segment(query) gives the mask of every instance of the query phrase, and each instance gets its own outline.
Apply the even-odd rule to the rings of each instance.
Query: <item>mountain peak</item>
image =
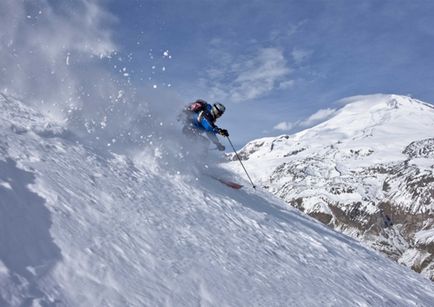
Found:
[[[250,156],[261,157],[265,156],[270,157],[269,152],[273,152],[272,157],[282,157],[288,154],[289,147],[296,152],[304,148],[316,148],[317,152],[334,144],[339,144],[340,147],[357,148],[368,148],[382,146],[392,148],[396,158],[402,157],[401,151],[417,137],[421,139],[431,137],[434,126],[434,106],[410,97],[398,95],[375,94],[373,95],[355,96],[342,99],[337,103],[342,106],[327,120],[313,127],[304,130],[292,135],[282,135],[278,137],[270,137],[254,140],[245,145],[239,152],[247,160]]]
[[[238,154],[244,158],[254,180],[291,204],[325,223],[361,240],[434,280],[434,269],[431,241],[423,231],[432,227],[432,191],[434,187],[434,167],[432,158],[434,122],[434,109],[431,105],[406,96],[377,94],[366,96],[356,96],[341,100],[342,107],[330,118],[322,123],[293,135],[262,139],[250,142]],[[231,163],[228,168],[239,169],[238,163]],[[415,245],[415,237],[424,238]],[[434,236],[434,231],[428,231],[430,236]]]
[[[343,99],[339,102],[345,105],[335,113],[334,116],[316,126],[300,132],[295,135],[295,139],[300,140],[308,138],[317,138],[321,144],[332,141],[337,142],[354,141],[369,138],[369,142],[382,143],[386,141],[395,143],[399,146],[408,145],[409,135],[413,138],[419,131],[421,136],[432,130],[434,123],[434,107],[421,101],[405,96],[377,94],[376,95],[356,96]]]
[[[392,110],[404,108],[430,109],[434,108],[432,105],[426,103],[408,96],[399,95],[393,94],[374,94],[372,95],[362,95],[349,97],[339,100],[338,103],[344,105],[344,109],[348,108],[357,110],[362,111]]]

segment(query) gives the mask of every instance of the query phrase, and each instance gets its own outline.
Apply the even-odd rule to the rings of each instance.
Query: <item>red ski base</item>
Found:
[[[215,178],[219,181],[227,186],[237,190],[242,188],[244,186],[237,183],[231,181],[223,180],[225,179]]]
[[[224,179],[220,178],[211,175],[207,175],[210,177],[216,180],[229,187],[237,190],[242,188],[244,186],[237,183]]]

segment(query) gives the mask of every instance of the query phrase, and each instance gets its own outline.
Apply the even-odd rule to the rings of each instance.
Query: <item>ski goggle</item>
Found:
[[[222,116],[225,110],[225,107],[221,104],[214,104],[213,107],[213,112],[216,117],[218,117]]]

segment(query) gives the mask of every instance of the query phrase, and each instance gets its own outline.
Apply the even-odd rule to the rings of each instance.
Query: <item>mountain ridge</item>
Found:
[[[324,122],[293,135],[283,135],[273,138],[265,138],[249,142],[239,152],[255,180],[263,186],[289,203],[334,228],[365,242],[395,259],[434,279],[434,258],[430,244],[413,243],[419,231],[424,231],[433,227],[434,216],[433,173],[434,167],[431,158],[434,126],[434,108],[428,104],[403,95],[379,95],[357,96],[341,100],[345,105]],[[418,255],[424,260],[410,261],[404,252],[408,250]],[[242,173],[235,161],[225,166],[229,169]],[[391,219],[395,225],[388,227],[381,226],[386,216]]]

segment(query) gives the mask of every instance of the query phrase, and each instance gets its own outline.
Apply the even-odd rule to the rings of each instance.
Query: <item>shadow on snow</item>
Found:
[[[18,168],[15,161],[9,159],[0,162],[0,259],[9,271],[10,281],[19,285],[27,284],[25,294],[24,306],[32,305],[32,299],[43,299],[43,294],[37,286],[37,281],[47,274],[54,265],[61,257],[61,253],[50,234],[49,230],[52,224],[49,210],[44,206],[45,200],[29,189],[28,185],[34,182],[35,176],[31,173]]]

